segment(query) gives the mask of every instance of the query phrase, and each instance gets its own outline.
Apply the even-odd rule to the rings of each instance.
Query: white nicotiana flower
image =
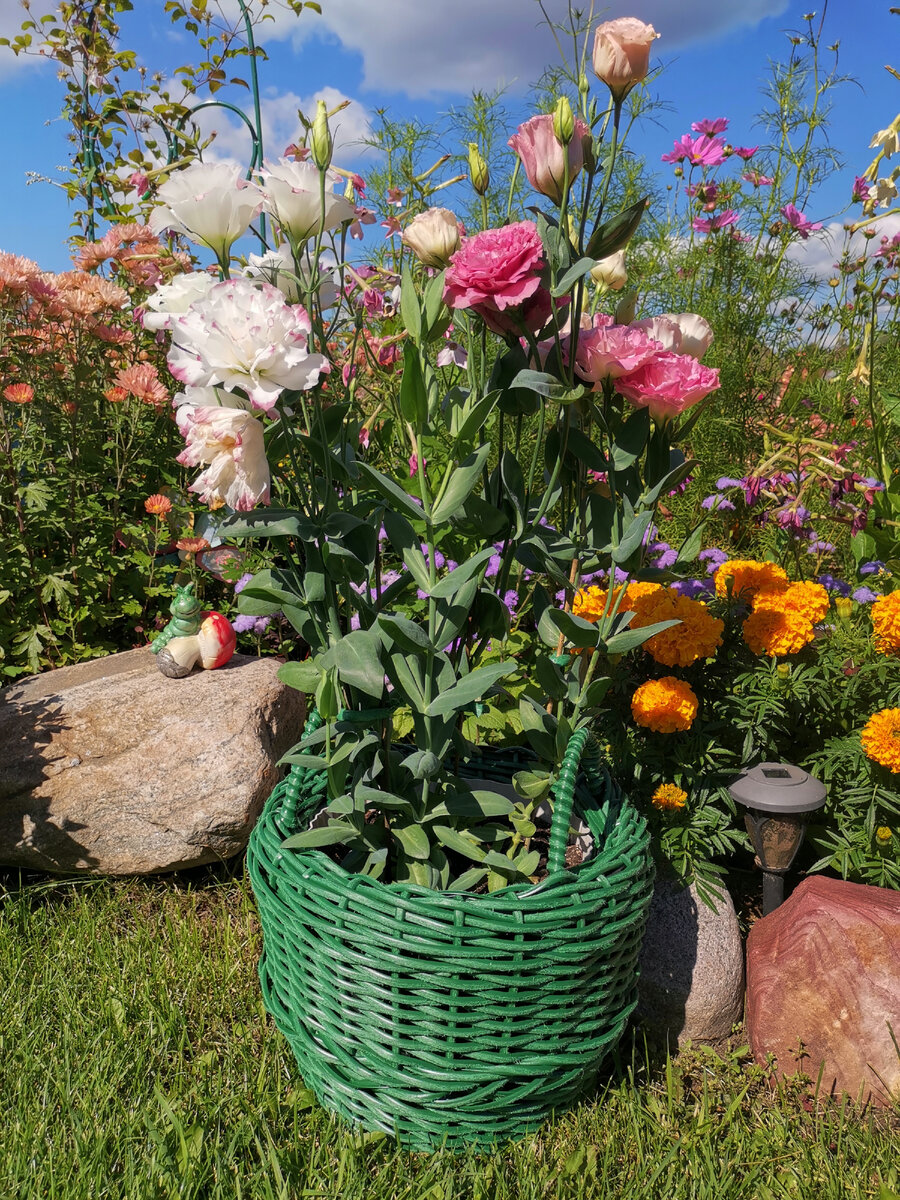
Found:
[[[168,357],[170,372],[181,382],[190,386],[217,386],[246,393],[255,408],[270,410],[284,389],[306,390],[316,385],[319,375],[330,368],[323,355],[308,353],[309,316],[300,305],[288,306],[281,292],[268,283],[256,284],[247,279],[239,278],[219,282],[184,314],[173,319],[172,342]]]
[[[188,487],[213,509],[226,505],[237,511],[248,511],[260,504],[268,504],[270,500],[270,470],[265,452],[263,422],[252,413],[240,409],[195,405],[183,405],[176,410],[176,423],[187,444],[176,460],[186,466],[206,465],[206,469]]]
[[[893,201],[898,195],[898,190],[895,180],[897,171],[890,177],[879,178],[872,187],[870,197],[880,207],[887,209],[891,207]]]
[[[873,137],[869,148],[881,148],[883,156],[887,159],[898,150],[898,126],[900,126],[900,116],[890,126],[883,130],[878,131]]]
[[[249,279],[261,279],[278,288],[289,302],[294,303],[304,300],[309,287],[312,274],[312,258],[306,253],[301,259],[299,276],[293,258],[288,248],[281,247],[261,255],[250,254],[243,273]],[[334,306],[338,297],[338,289],[335,284],[333,273],[329,272],[324,261],[320,260],[319,273],[320,282],[317,295],[320,311]]]
[[[183,273],[173,278],[169,283],[161,284],[144,301],[145,311],[142,320],[143,328],[154,332],[171,329],[173,316],[183,314],[194,301],[204,297],[217,281],[215,277],[203,271]]]
[[[262,198],[256,186],[244,179],[237,165],[195,162],[170,176],[156,191],[158,205],[149,215],[148,224],[157,236],[165,230],[173,230],[210,249],[221,258],[227,255],[232,245],[246,230],[261,206]]]
[[[302,244],[318,234],[320,229],[331,230],[354,218],[355,206],[342,195],[335,195],[333,189],[339,177],[326,174],[323,206],[319,171],[314,163],[281,158],[277,166],[269,165],[261,172],[264,207],[275,219],[283,232],[294,245]]]

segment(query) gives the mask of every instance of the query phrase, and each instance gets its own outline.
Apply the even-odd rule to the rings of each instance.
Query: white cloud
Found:
[[[859,230],[848,237],[842,222],[831,222],[819,233],[811,235],[806,241],[796,240],[790,244],[786,256],[809,271],[818,278],[824,280],[840,274],[835,267],[846,249],[850,261],[874,254],[879,248],[881,236],[891,237],[900,231],[900,212],[886,214],[871,227],[877,232],[875,237],[867,240]]]
[[[0,36],[12,40],[20,34],[23,21],[31,19],[39,23],[40,17],[54,11],[57,7],[57,0],[32,0],[29,13],[24,10],[19,0],[0,0]],[[16,56],[10,48],[0,46],[0,80],[8,78],[16,72],[31,66],[43,64],[47,62],[34,52],[34,47],[41,39],[32,31],[28,31],[34,42],[31,51]]]
[[[300,109],[309,119],[315,115],[317,101],[322,98],[330,111],[345,100],[350,101],[347,107],[330,119],[330,125],[334,142],[334,161],[340,165],[355,161],[366,150],[362,143],[369,135],[371,128],[369,114],[362,104],[332,87],[326,87],[304,97],[292,92],[262,96],[260,103],[265,157],[270,160],[278,159],[289,144],[299,141],[302,130],[297,114]],[[249,166],[251,151],[251,141],[247,126],[221,109],[207,108],[198,114],[198,122],[204,133],[216,132],[216,139],[204,155],[208,159],[230,159]],[[248,117],[253,110],[247,105]]]
[[[385,91],[399,91],[418,98],[440,93],[467,94],[474,89],[490,91],[502,83],[522,92],[535,82],[545,65],[556,58],[556,50],[537,0],[454,0],[453,4],[430,0],[328,0],[320,17],[305,12],[299,20],[279,9],[274,20],[263,24],[260,35],[263,39],[292,38],[298,46],[314,37],[330,36],[362,57],[364,87]],[[653,24],[662,36],[656,46],[661,54],[732,31],[757,25],[763,18],[783,14],[789,0],[745,0],[740,4],[710,4],[708,0],[630,0],[627,13]],[[552,19],[561,20],[567,12],[567,0],[546,0],[545,6]],[[600,19],[617,15],[606,11]]]

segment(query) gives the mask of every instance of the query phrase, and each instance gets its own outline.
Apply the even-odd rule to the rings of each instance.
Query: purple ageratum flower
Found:
[[[735,511],[735,506],[733,502],[722,496],[713,494],[703,499],[701,503],[701,508],[711,511]]]
[[[729,560],[729,554],[718,548],[713,547],[700,552],[699,560],[706,563],[706,574],[712,576],[724,562]]]
[[[852,593],[852,599],[859,603],[864,604],[872,603],[880,598],[879,594],[865,586],[855,589]]]
[[[502,554],[496,553],[489,558],[485,574],[486,578],[495,577],[499,572],[502,561]]]
[[[879,573],[885,569],[885,563],[879,560],[872,560],[861,565],[858,573],[862,576],[866,576]]]
[[[252,580],[253,576],[251,573],[244,573],[234,585],[234,590],[235,594],[240,593],[248,583]]]
[[[655,542],[648,547],[648,552],[652,555],[654,555],[653,566],[660,569],[666,569],[673,565],[676,561],[678,556],[678,551],[665,542]]]
[[[851,590],[850,585],[829,573],[825,573],[818,576],[817,582],[824,587],[830,592],[833,592],[840,596],[846,597],[851,594]]]
[[[705,580],[680,580],[673,582],[670,586],[676,593],[691,599],[699,598],[707,595],[714,591],[714,582],[711,577]]]
[[[502,599],[504,604],[508,610],[511,617],[515,617],[519,601],[519,597],[516,589],[511,589],[506,591]]]
[[[255,616],[247,614],[239,614],[232,623],[232,627],[236,633],[252,632],[259,636],[263,634],[268,627],[271,621],[271,616]]]
[[[742,487],[745,482],[741,479],[735,479],[725,476],[721,476],[716,482],[716,488],[720,490],[737,487]]]
[[[821,540],[812,540],[807,547],[807,553],[812,555],[819,554],[830,554],[834,552],[835,548],[835,544]]]

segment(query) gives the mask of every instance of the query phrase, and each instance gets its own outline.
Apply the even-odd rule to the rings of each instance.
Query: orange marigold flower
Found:
[[[814,639],[815,631],[812,622],[794,611],[773,605],[756,607],[743,623],[742,631],[745,642],[755,654],[767,654],[772,657],[797,653]]]
[[[652,805],[661,810],[679,810],[685,808],[687,799],[687,793],[677,785],[671,784],[662,784],[656,789],[651,798]]]
[[[876,651],[883,654],[900,653],[900,591],[894,591],[876,600],[870,609]]]
[[[724,622],[710,614],[705,603],[682,596],[671,588],[654,585],[656,590],[639,597],[635,603],[635,615],[630,628],[640,628],[666,620],[678,620],[678,624],[656,634],[643,644],[643,648],[661,665],[687,667],[699,660],[712,657],[722,642]]]
[[[717,594],[724,597],[728,595],[730,582],[731,594],[737,599],[752,600],[759,592],[777,592],[785,589],[788,585],[788,578],[786,572],[774,563],[751,560],[728,560],[720,566],[715,575],[715,585]]]
[[[644,601],[663,590],[662,585],[650,582],[630,582],[623,590],[620,586],[614,589],[610,610],[619,600],[618,612],[631,611],[640,612]],[[576,593],[572,608],[573,614],[595,623],[603,614],[606,607],[608,593],[607,589],[591,586]]]
[[[875,840],[880,845],[887,845],[892,840],[893,834],[891,828],[887,826],[879,826],[875,832]]]
[[[861,732],[860,737],[863,749],[867,757],[887,768],[893,773],[900,773],[900,708],[882,709],[872,715]]]
[[[820,584],[806,581],[790,582],[785,590],[758,592],[753,601],[753,609],[771,608],[789,612],[813,624],[822,621],[829,611],[829,598],[826,589]]]
[[[162,494],[157,493],[148,497],[144,503],[145,510],[149,514],[161,516],[165,515],[171,511],[173,506],[171,500]]]
[[[689,730],[698,711],[698,701],[696,695],[688,684],[672,675],[656,680],[650,680],[640,686],[633,695],[631,703],[632,715],[637,723],[656,732],[665,733]]]
[[[34,390],[32,386],[24,382],[20,382],[9,385],[4,389],[3,394],[4,398],[13,403],[20,404],[30,403],[33,400]]]

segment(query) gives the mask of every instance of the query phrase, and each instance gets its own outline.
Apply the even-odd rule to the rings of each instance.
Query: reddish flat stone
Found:
[[[747,945],[747,1031],[755,1059],[764,1064],[769,1053],[775,1056],[778,1072],[789,1076],[800,1070],[815,1082],[822,1071],[820,1091],[825,1094],[847,1093],[855,1100],[885,1105],[900,1097],[900,1056],[890,1033],[900,1044],[900,893],[817,876],[805,880],[781,907],[752,926]]]

